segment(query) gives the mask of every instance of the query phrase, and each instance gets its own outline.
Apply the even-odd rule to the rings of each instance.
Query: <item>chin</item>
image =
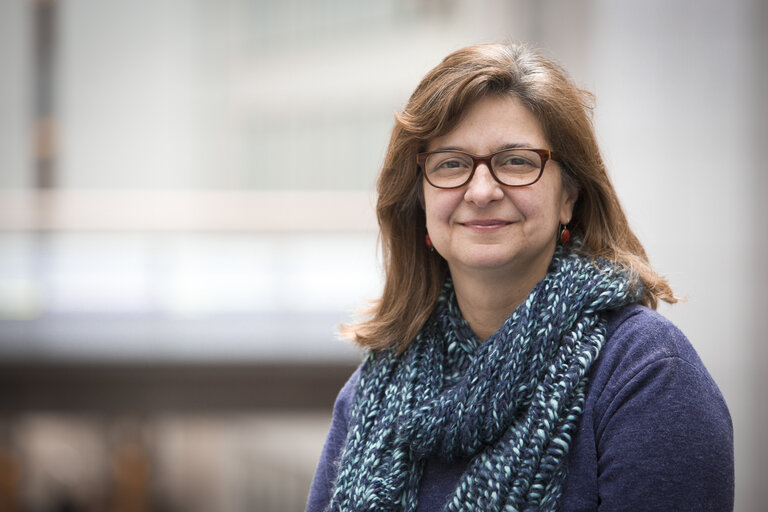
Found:
[[[486,248],[471,252],[458,260],[458,263],[467,268],[474,268],[480,270],[487,270],[509,268],[515,264],[516,257],[506,252],[502,253]]]

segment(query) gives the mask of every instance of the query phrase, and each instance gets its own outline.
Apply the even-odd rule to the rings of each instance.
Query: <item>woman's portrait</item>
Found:
[[[345,330],[368,354],[341,391],[334,407],[334,417],[309,496],[307,511],[434,510],[530,511],[537,510],[732,510],[734,487],[733,436],[729,407],[686,335],[654,310],[661,301],[674,304],[678,300],[666,279],[654,270],[638,237],[633,232],[602,160],[591,120],[592,95],[576,87],[558,63],[522,43],[472,45],[452,53],[425,75],[396,119],[377,185],[377,207],[385,275],[383,291],[365,319]]]
[[[768,134],[768,2],[759,0],[631,1],[563,0],[0,0],[0,512],[615,512],[763,512],[768,502],[768,399],[768,314],[767,161],[763,150]]]

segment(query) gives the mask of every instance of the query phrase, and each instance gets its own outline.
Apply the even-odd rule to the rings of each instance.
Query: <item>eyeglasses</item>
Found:
[[[421,169],[427,181],[434,187],[444,189],[452,189],[461,187],[469,182],[472,178],[478,165],[482,163],[487,165],[493,178],[500,184],[512,187],[521,187],[531,185],[540,179],[547,161],[556,159],[555,152],[543,149],[526,149],[506,149],[483,156],[477,156],[465,152],[452,150],[441,150],[430,152],[425,152],[417,154],[417,163]]]

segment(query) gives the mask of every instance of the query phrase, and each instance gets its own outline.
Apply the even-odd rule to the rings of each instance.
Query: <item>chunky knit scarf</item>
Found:
[[[547,274],[494,335],[484,342],[477,339],[459,312],[451,280],[447,279],[435,311],[405,352],[383,351],[371,352],[363,364],[329,511],[413,511],[417,509],[418,490],[425,459],[432,457],[447,461],[472,458],[455,491],[444,505],[444,511],[513,511],[556,510],[566,474],[566,458],[585,403],[586,374],[599,353],[605,337],[603,312],[639,300],[639,286],[624,272],[604,260],[591,261],[559,246]]]

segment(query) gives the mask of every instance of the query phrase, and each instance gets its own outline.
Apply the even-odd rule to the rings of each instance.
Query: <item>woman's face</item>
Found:
[[[504,186],[495,181],[485,164],[479,165],[471,181],[458,189],[436,189],[423,179],[424,201],[427,229],[435,249],[447,262],[452,274],[494,269],[510,272],[525,279],[543,279],[553,254],[560,225],[570,222],[576,194],[563,186],[559,164],[549,160],[540,179],[532,185],[516,188]],[[535,116],[515,98],[510,96],[490,96],[473,103],[452,131],[429,142],[426,150],[455,149],[478,155],[486,155],[504,148],[525,146],[536,149],[551,149]]]

